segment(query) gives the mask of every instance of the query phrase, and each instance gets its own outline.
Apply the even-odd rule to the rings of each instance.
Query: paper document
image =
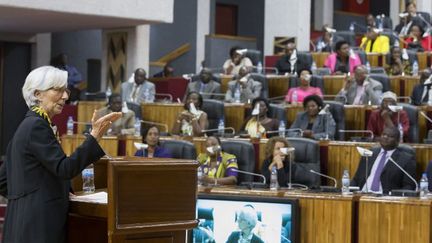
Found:
[[[74,201],[89,202],[105,204],[107,204],[107,192],[98,192],[96,193],[87,194],[76,196],[74,196],[70,197],[70,200]]]

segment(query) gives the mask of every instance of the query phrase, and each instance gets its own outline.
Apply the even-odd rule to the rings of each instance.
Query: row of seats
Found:
[[[302,163],[306,169],[312,169],[316,171],[320,171],[320,152],[319,143],[314,140],[303,138],[287,138],[288,142],[295,148],[295,154],[294,158],[296,163]],[[222,140],[221,145],[223,150],[228,153],[235,155],[237,159],[239,170],[250,172],[258,171],[262,168],[255,168],[256,163],[255,156],[255,148],[250,142],[246,141]],[[181,140],[167,140],[162,142],[161,146],[166,149],[172,154],[174,158],[192,159],[196,159],[197,155],[194,144],[190,142]],[[238,177],[238,184],[251,182],[255,179],[251,175],[239,174]]]

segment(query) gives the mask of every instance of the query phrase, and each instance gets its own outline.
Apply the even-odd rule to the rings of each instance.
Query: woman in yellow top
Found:
[[[225,185],[235,185],[237,182],[237,172],[232,169],[238,169],[237,160],[235,156],[231,154],[221,151],[221,143],[218,137],[211,136],[207,138],[206,143],[206,153],[199,153],[197,160],[200,164],[203,174],[202,180],[204,184]]]
[[[366,32],[366,36],[362,38],[362,41],[360,47],[362,49],[367,53],[380,53],[385,54],[389,52],[390,44],[389,38],[387,36],[381,35],[379,34],[379,30],[374,28],[369,28],[367,34]]]

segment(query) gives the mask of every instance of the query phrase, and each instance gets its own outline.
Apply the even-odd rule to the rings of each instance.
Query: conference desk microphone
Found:
[[[337,187],[337,182],[336,178],[329,176],[319,172],[317,172],[312,169],[310,169],[309,172],[310,172],[321,177],[324,177],[330,179],[334,182],[334,186],[321,186],[317,187],[318,190],[322,192],[339,192],[342,190],[338,188]]]
[[[420,193],[419,194],[419,189],[418,184],[414,178],[404,169],[398,164],[390,157],[389,156],[388,161],[390,161],[398,168],[409,178],[414,182],[415,186],[415,191],[411,190],[403,189],[395,189],[390,191],[389,194],[389,195],[394,196],[401,196],[414,197],[418,197]]]
[[[262,178],[264,180],[261,182],[252,182],[254,181],[247,182],[243,182],[239,185],[245,187],[246,187],[249,189],[260,188],[262,188],[260,189],[269,187],[266,184],[266,179],[263,175],[251,172],[241,170],[234,168],[232,168],[232,170],[241,174],[250,175]]]

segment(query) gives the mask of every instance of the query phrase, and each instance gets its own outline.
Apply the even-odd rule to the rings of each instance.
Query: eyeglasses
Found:
[[[68,88],[64,87],[61,87],[57,88],[50,88],[50,90],[52,90],[58,93],[64,94],[62,93],[66,92],[68,96],[69,96],[71,92]]]

